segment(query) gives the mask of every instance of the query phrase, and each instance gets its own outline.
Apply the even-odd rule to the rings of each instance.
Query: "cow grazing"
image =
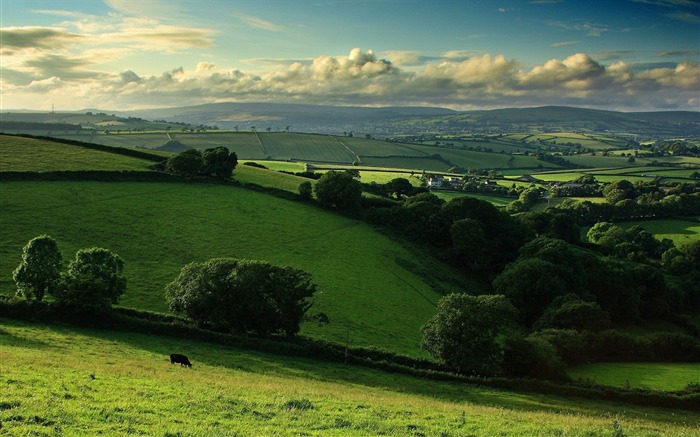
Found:
[[[181,366],[186,366],[191,368],[193,366],[192,365],[187,356],[180,354],[171,354],[170,357],[171,365],[177,363],[181,364]]]

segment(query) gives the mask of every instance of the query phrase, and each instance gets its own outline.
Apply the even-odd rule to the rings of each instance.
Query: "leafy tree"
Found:
[[[127,281],[123,273],[124,263],[120,256],[107,249],[97,247],[93,248],[81,249],[76,253],[75,259],[69,264],[64,286],[56,296],[57,302],[68,307],[95,312],[103,312],[109,310],[112,304],[116,304],[126,291]]]
[[[62,257],[56,241],[48,235],[41,235],[29,241],[23,249],[22,260],[13,273],[13,278],[16,284],[18,294],[24,296],[27,300],[34,299],[41,301],[47,293],[53,294],[57,288],[61,278]]]
[[[603,189],[603,193],[606,198],[611,204],[615,204],[623,200],[634,199],[637,194],[634,186],[629,180],[621,179],[623,180],[618,180],[609,184]]]
[[[490,295],[474,296],[466,294],[451,294],[442,298],[438,305],[437,313],[422,329],[423,336],[422,347],[433,356],[442,360],[449,366],[461,373],[490,374],[500,362],[501,350],[496,339],[503,329],[513,321],[517,311],[506,297],[499,295]]]
[[[610,327],[610,319],[608,314],[602,310],[597,303],[582,300],[579,296],[572,294],[567,295],[556,298],[535,323],[533,327],[538,330],[549,328],[558,329],[565,329],[599,331]]]
[[[230,152],[228,148],[221,146],[207,149],[202,153],[203,165],[203,173],[221,178],[230,178],[238,162],[237,156],[235,152]]]
[[[385,187],[388,193],[393,194],[397,200],[401,200],[404,196],[409,195],[413,192],[414,188],[408,179],[402,178],[395,178],[386,183]]]
[[[301,321],[312,304],[307,300],[316,292],[316,286],[312,281],[310,274],[296,268],[275,266],[259,261],[242,260],[231,258],[216,258],[203,262],[189,264],[183,267],[178,277],[166,287],[166,300],[171,310],[178,312],[183,312],[200,325],[225,332],[253,332],[265,335],[279,333],[294,335],[299,331]]]
[[[178,174],[187,178],[192,178],[198,174],[204,167],[204,160],[200,151],[195,149],[188,149],[169,159],[166,164],[166,169],[171,172]]]
[[[354,179],[351,173],[344,171],[329,171],[319,178],[314,188],[318,201],[328,206],[332,206],[338,209],[352,212],[360,209],[360,202],[362,194],[362,186],[360,182]]]
[[[309,200],[312,198],[313,190],[311,182],[307,181],[305,181],[300,183],[298,188],[299,192],[299,195],[302,200]]]
[[[531,325],[542,313],[555,297],[566,294],[568,290],[567,282],[555,273],[559,270],[556,264],[537,258],[526,258],[508,265],[504,271],[496,277],[493,283],[494,290],[508,297],[519,310],[522,321]]]

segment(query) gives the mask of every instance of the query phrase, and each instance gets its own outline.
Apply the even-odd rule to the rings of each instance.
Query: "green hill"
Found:
[[[351,344],[379,346],[410,354],[419,354],[419,329],[432,314],[441,292],[459,291],[465,287],[463,279],[419,248],[403,244],[377,232],[368,225],[307,205],[232,186],[176,183],[63,181],[39,182],[0,182],[0,208],[3,212],[3,225],[0,231],[0,291],[6,294],[15,291],[10,272],[17,266],[23,245],[31,238],[46,232],[57,239],[67,262],[79,248],[97,246],[110,248],[125,260],[129,286],[122,305],[158,311],[166,311],[163,295],[164,286],[175,278],[184,264],[214,257],[233,257],[264,260],[275,264],[290,265],[311,272],[320,289],[313,310],[327,313],[332,323],[324,327],[306,324],[303,333],[343,342],[349,326]]]
[[[123,435],[132,434],[169,436],[190,435],[294,435],[317,436],[417,435],[434,436],[540,436],[545,435],[594,436],[611,435],[695,436],[700,423],[695,413],[551,396],[522,394],[468,385],[420,379],[363,368],[255,352],[205,343],[134,333],[120,333],[0,320],[0,354],[3,366],[3,389],[0,404],[0,419],[3,435]],[[174,352],[187,354],[194,364],[191,369],[171,365],[167,356]]]
[[[0,135],[0,171],[57,171],[90,170],[104,171],[115,170],[148,170],[148,166],[154,161],[132,156],[127,156],[117,153],[122,150],[108,151],[40,139],[4,135]]]

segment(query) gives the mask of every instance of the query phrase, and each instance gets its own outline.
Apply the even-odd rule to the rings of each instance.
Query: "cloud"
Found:
[[[546,24],[550,26],[555,27],[561,28],[567,30],[572,30],[586,33],[588,36],[599,37],[604,33],[612,31],[610,27],[606,25],[587,22],[572,23],[568,22],[556,21],[547,21]]]
[[[286,30],[284,26],[278,25],[266,20],[257,17],[244,15],[240,17],[245,23],[252,27],[269,31],[274,32],[282,32]]]
[[[686,50],[682,51],[668,51],[660,52],[656,54],[659,57],[695,57],[700,56],[700,50]]]
[[[551,44],[551,47],[566,47],[579,44],[581,42],[579,41],[566,41],[562,42],[559,42]]]
[[[697,109],[700,83],[700,65],[691,61],[645,69],[619,61],[607,66],[585,53],[574,54],[563,59],[553,59],[525,70],[519,61],[500,55],[485,54],[462,60],[442,57],[417,68],[406,70],[396,64],[421,56],[413,52],[395,52],[397,63],[388,51],[385,58],[379,58],[373,51],[354,48],[345,56],[321,55],[308,62],[293,62],[263,75],[202,61],[193,69],[177,68],[155,75],[144,75],[130,69],[109,75],[95,74],[79,79],[75,74],[91,67],[79,59],[39,58],[31,64],[37,74],[34,78],[14,71],[14,82],[5,87],[5,102],[37,100],[49,95],[60,99],[62,106],[125,108],[187,105],[219,101],[266,101],[353,105],[432,105],[459,108],[552,105],[570,105],[635,110],[671,108]]]
[[[0,29],[0,39],[2,40],[3,52],[7,49],[28,49],[32,48],[49,49],[60,49],[77,43],[85,37],[71,33],[62,28],[40,27],[10,27]]]

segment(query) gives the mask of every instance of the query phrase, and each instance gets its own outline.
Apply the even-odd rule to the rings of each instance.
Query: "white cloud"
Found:
[[[285,27],[257,17],[244,15],[240,17],[245,23],[252,27],[269,31],[276,32],[282,32],[286,30]]]
[[[293,62],[264,74],[258,74],[202,61],[193,69],[177,68],[158,75],[145,75],[129,70],[107,75],[95,74],[77,78],[76,74],[90,66],[74,59],[38,59],[33,77],[14,72],[18,79],[4,89],[6,102],[38,100],[47,93],[61,97],[62,106],[68,106],[68,100],[76,109],[85,107],[124,108],[187,105],[217,101],[278,101],[329,104],[386,105],[431,105],[461,108],[523,106],[553,104],[604,107],[634,110],[668,108],[697,109],[697,97],[700,84],[700,65],[690,61],[675,64],[673,68],[651,68],[640,71],[621,61],[605,66],[583,52],[561,59],[552,59],[531,69],[523,69],[518,60],[486,54],[456,61],[435,61],[415,70],[404,70],[398,67],[388,51],[386,60],[378,58],[373,51],[356,48],[344,56],[319,56],[310,62]],[[397,60],[416,55],[412,52],[395,52]]]

